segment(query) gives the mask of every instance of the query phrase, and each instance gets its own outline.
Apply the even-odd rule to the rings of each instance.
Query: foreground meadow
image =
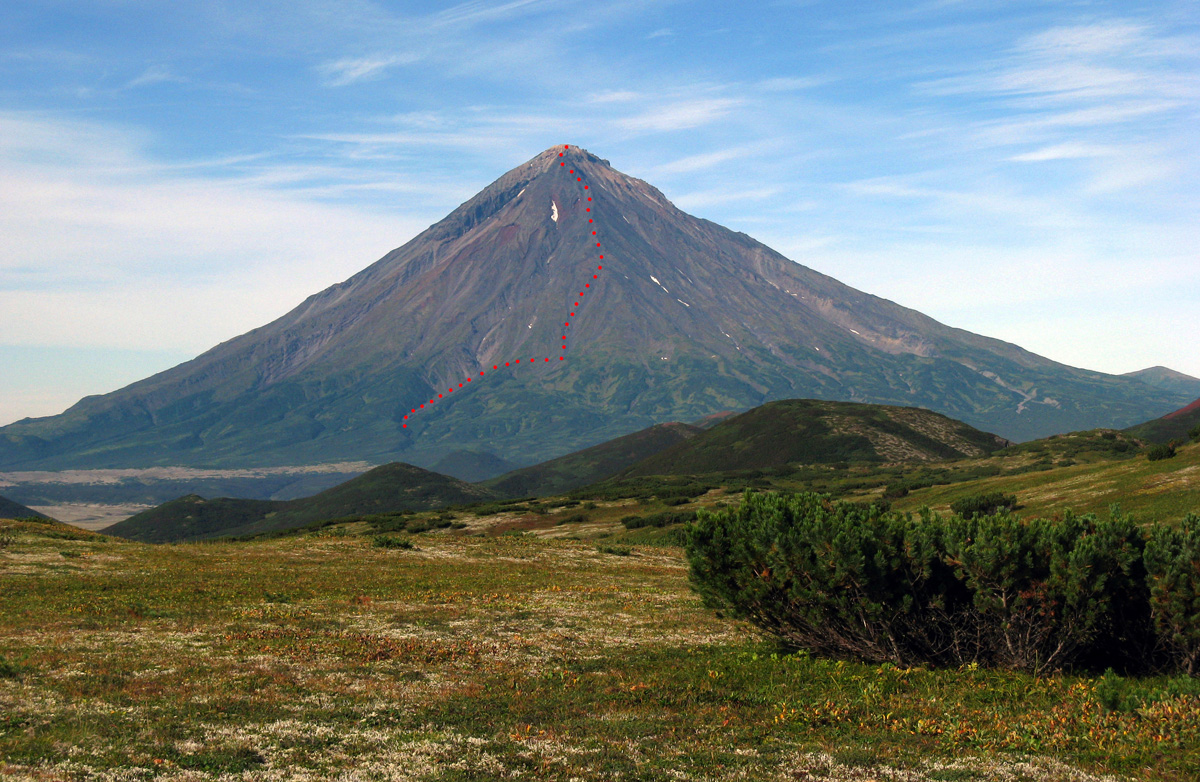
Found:
[[[1029,676],[967,668],[948,672],[861,665],[785,654],[746,626],[713,615],[689,589],[681,550],[665,546],[601,547],[580,540],[436,533],[411,537],[415,549],[384,548],[346,528],[261,541],[151,547],[45,524],[0,522],[0,778],[23,780],[326,780],[609,780],[1003,780],[1196,779],[1200,771],[1200,688],[1185,680]]]

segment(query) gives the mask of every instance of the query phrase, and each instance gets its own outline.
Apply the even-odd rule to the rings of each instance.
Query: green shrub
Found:
[[[740,507],[719,513],[701,512],[686,529],[686,548],[693,585],[709,606],[749,620],[789,644],[818,654],[908,665],[923,663],[954,665],[976,662],[1038,673],[1073,666],[1132,669],[1152,667],[1154,639],[1150,620],[1150,593],[1142,563],[1143,539],[1135,523],[1115,509],[1107,522],[1090,516],[1025,521],[1006,515],[943,518],[926,512],[919,516],[886,512],[877,507],[833,502],[825,495],[746,495]],[[1181,554],[1178,561],[1200,562],[1200,554]]]
[[[0,549],[5,549],[11,546],[16,540],[16,535],[11,529],[5,529],[0,531]]]
[[[1134,713],[1150,705],[1181,697],[1200,698],[1200,679],[1189,677],[1176,676],[1162,680],[1147,680],[1143,678],[1125,678],[1108,669],[1095,683],[1094,694],[1097,702],[1109,711],[1117,712]]]
[[[910,489],[906,484],[888,484],[885,488],[882,495],[884,499],[898,499],[908,496]]]
[[[1154,625],[1160,639],[1166,646],[1175,666],[1191,675],[1200,675],[1200,517],[1190,513],[1179,527],[1155,526],[1146,544],[1144,557]]]
[[[950,664],[973,659],[969,644],[974,632],[965,619],[970,597],[940,558],[939,530],[928,520],[883,513],[876,507],[831,502],[826,496],[809,493],[793,495],[747,493],[738,508],[716,514],[701,511],[687,530],[687,551],[692,581],[707,605],[751,621],[791,645],[819,654],[909,665],[932,660]]]
[[[1146,452],[1147,460],[1152,462],[1164,460],[1176,457],[1176,444],[1173,442],[1153,446]]]
[[[575,513],[563,517],[556,520],[556,525],[562,525],[574,523],[583,523],[588,521],[588,516],[583,513]]]
[[[630,556],[632,552],[631,548],[627,546],[602,545],[597,548],[597,552],[620,556]]]
[[[975,619],[982,633],[982,656],[1002,667],[1040,673],[1096,657],[1125,665],[1132,653],[1109,646],[1123,632],[1121,611],[1133,611],[1144,617],[1148,608],[1144,577],[1141,571],[1142,539],[1134,521],[1116,512],[1107,523],[1090,516],[1077,517],[1068,512],[1061,521],[1044,519],[1020,520],[1008,515],[976,516],[968,520],[951,520],[946,524],[944,556],[971,594]]]
[[[372,546],[378,548],[391,549],[410,550],[414,549],[414,544],[409,540],[405,538],[396,537],[385,535],[375,535],[372,540]]]
[[[1009,512],[1015,509],[1017,505],[1017,499],[1015,495],[1006,495],[1001,492],[990,493],[968,496],[951,503],[951,509],[955,514],[964,518],[970,518],[976,515],[992,515],[1002,512]]]
[[[621,523],[628,529],[635,529],[645,527],[663,527],[690,522],[696,518],[697,511],[666,511],[644,516],[629,515],[622,518]]]
[[[1191,440],[1195,441],[1200,442],[1200,425],[1197,425],[1188,431],[1188,436]]]
[[[24,671],[24,667],[10,661],[5,657],[0,654],[0,679],[16,679],[20,678]]]

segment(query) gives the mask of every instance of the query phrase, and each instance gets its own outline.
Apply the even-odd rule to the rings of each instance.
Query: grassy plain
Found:
[[[360,522],[256,541],[153,546],[112,539],[48,523],[0,523],[0,777],[15,779],[320,780],[616,780],[996,780],[1195,779],[1200,772],[1200,689],[1187,680],[1124,680],[1079,676],[1036,677],[982,670],[904,670],[788,655],[745,626],[713,615],[689,589],[680,549],[620,541],[609,518],[629,512],[628,505],[600,503],[579,522],[576,507],[488,521],[509,534],[481,535],[483,517],[463,527],[404,537],[414,549],[381,547],[372,525]],[[572,537],[610,534],[600,544]]]

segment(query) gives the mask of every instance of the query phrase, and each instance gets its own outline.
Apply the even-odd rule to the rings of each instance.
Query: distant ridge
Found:
[[[1162,366],[1157,366],[1128,373],[1123,376],[1137,379],[1155,388],[1174,394],[1178,394],[1190,398],[1200,397],[1200,379],[1191,376]]]

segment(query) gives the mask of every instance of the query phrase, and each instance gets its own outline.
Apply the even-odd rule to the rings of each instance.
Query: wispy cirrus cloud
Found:
[[[616,125],[627,130],[638,131],[666,132],[690,129],[711,123],[725,116],[744,103],[741,99],[719,97],[681,100],[647,108],[636,114],[616,119]]]
[[[388,70],[395,67],[415,63],[421,58],[417,55],[410,53],[403,54],[378,55],[354,58],[346,58],[323,64],[317,69],[323,76],[328,86],[339,87],[382,76]]]
[[[1014,155],[1008,159],[1017,162],[1040,162],[1056,160],[1069,160],[1093,158],[1110,157],[1120,154],[1120,150],[1113,146],[1092,144],[1076,142],[1066,142],[1058,144],[1047,146],[1028,152]]]

